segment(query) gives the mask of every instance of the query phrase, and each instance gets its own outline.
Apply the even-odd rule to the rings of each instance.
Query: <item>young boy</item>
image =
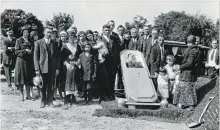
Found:
[[[168,82],[169,92],[170,97],[171,95],[170,94],[171,94],[173,87],[175,79],[175,74],[173,70],[174,58],[174,56],[172,55],[168,55],[166,58],[166,63],[168,63],[164,66],[167,72],[168,78]],[[171,96],[170,98],[168,99],[172,98]]]
[[[80,54],[79,58],[77,62],[77,65],[82,68],[83,72],[83,88],[82,88],[83,90],[86,103],[88,103],[92,101],[92,88],[93,82],[96,77],[97,67],[97,63],[98,61],[97,56],[93,55],[93,53],[91,53],[91,46],[88,42],[84,47],[84,52]]]

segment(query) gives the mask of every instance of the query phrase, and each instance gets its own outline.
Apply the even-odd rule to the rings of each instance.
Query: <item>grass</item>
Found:
[[[215,95],[216,97],[210,105],[207,112],[204,115],[203,121],[204,120],[206,120],[204,124],[194,129],[197,130],[205,129],[210,130],[215,130],[219,125],[218,119],[219,111],[219,98],[217,94],[219,93],[219,83],[218,78],[216,78],[212,80],[205,78],[200,77],[196,83],[196,87],[198,94],[198,103],[199,103],[196,107],[194,112],[191,112],[177,108],[172,106],[168,108],[150,109],[145,109],[129,110],[125,108],[119,108],[116,101],[104,102],[100,103],[103,109],[97,109],[93,115],[94,116],[99,116],[97,117],[104,116],[118,118],[131,118],[145,120],[154,120],[166,122],[179,123],[185,123],[187,124],[196,121],[199,117],[207,102],[210,96],[214,96]]]

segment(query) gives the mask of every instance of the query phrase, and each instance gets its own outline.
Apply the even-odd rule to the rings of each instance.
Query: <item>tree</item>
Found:
[[[132,28],[138,28],[136,29],[140,28],[144,28],[142,27],[148,22],[147,19],[142,16],[138,15],[136,15],[135,17],[134,15],[132,22],[127,22],[125,23],[125,27],[128,31],[129,30]]]
[[[184,42],[188,35],[192,34],[193,35],[201,37],[202,40],[204,45],[208,45],[208,44],[213,36],[216,35],[214,29],[215,27],[212,20],[207,18],[207,16],[198,14],[194,15],[185,14],[185,12],[180,12],[172,11],[165,14],[163,13],[157,17],[156,17],[154,22],[155,26],[159,27],[164,30],[164,35],[165,39],[170,40],[178,41],[182,41]]]
[[[60,13],[58,14],[54,14],[53,18],[49,21],[50,20],[46,20],[46,25],[49,26],[53,27],[54,28],[59,31],[65,30],[66,31],[70,26],[71,28],[71,26],[74,22],[74,16],[69,14],[64,13]]]
[[[30,29],[35,30],[36,30],[41,38],[43,35],[43,31],[44,29],[41,21],[36,18],[32,13],[25,13],[23,10],[19,9],[16,10],[12,9],[5,9],[1,14],[1,26],[3,35],[5,35],[5,31],[4,30],[9,27],[13,27],[12,28],[14,32],[14,36],[18,38],[18,37],[22,36],[21,32],[21,28],[24,26],[28,26]]]

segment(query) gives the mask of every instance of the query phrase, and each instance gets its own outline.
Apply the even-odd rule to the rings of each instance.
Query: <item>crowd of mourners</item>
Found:
[[[94,98],[98,98],[99,102],[109,100],[114,100],[114,89],[116,74],[120,69],[120,52],[124,50],[137,50],[142,52],[149,70],[152,81],[161,101],[165,101],[173,104],[181,108],[185,108],[188,110],[194,110],[197,100],[195,84],[202,71],[204,59],[206,59],[204,65],[210,79],[218,75],[219,65],[219,52],[218,45],[219,43],[217,39],[212,39],[211,48],[206,54],[200,45],[200,37],[191,35],[187,36],[186,44],[188,47],[184,53],[177,50],[175,53],[171,46],[164,46],[164,36],[157,28],[146,25],[142,28],[133,28],[127,31],[121,24],[117,28],[117,33],[113,32],[116,23],[112,20],[103,26],[101,35],[96,31],[87,30],[78,32],[76,27],[72,26],[67,30],[60,31],[58,35],[57,30],[49,26],[44,27],[44,37],[39,40],[39,35],[36,30],[32,30],[26,26],[21,29],[22,36],[17,39],[13,37],[13,30],[9,27],[6,31],[7,36],[1,36],[1,45],[3,45],[3,52],[1,55],[1,62],[4,67],[4,72],[7,79],[8,86],[12,89],[12,70],[14,70],[14,83],[21,94],[21,100],[35,100],[41,98],[40,108],[47,106],[56,107],[53,103],[54,100],[63,99],[64,105],[68,107],[77,102],[76,97],[84,98],[86,104],[91,103]],[[33,78],[38,76],[42,78],[42,84],[37,87],[37,93],[33,93]],[[142,67],[140,65],[134,65],[129,62],[129,66],[136,68]],[[24,97],[24,85],[26,90],[26,97]]]

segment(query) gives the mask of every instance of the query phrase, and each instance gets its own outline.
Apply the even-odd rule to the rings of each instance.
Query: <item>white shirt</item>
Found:
[[[212,49],[209,54],[208,61],[208,66],[211,67],[215,67],[217,65],[215,61],[216,57],[217,52],[216,54],[217,49],[216,47],[216,49]],[[211,57],[214,50],[214,55],[212,60]]]
[[[147,35],[147,37],[145,34],[144,39],[145,40],[149,39],[149,36],[151,35]]]
[[[119,35],[120,40],[123,41],[123,37]]]
[[[110,42],[109,36],[108,38],[106,35],[105,35],[102,36],[109,42]]]
[[[50,39],[44,38],[46,42],[47,45],[48,43],[49,45]]]
[[[132,38],[134,43],[135,42],[137,41],[137,38]]]
[[[161,55],[161,59],[163,59],[164,55],[164,46],[161,47],[160,45]]]
[[[165,67],[167,71],[168,78],[171,79],[175,79],[176,74],[174,73],[173,68],[174,67],[170,66],[167,64]]]

